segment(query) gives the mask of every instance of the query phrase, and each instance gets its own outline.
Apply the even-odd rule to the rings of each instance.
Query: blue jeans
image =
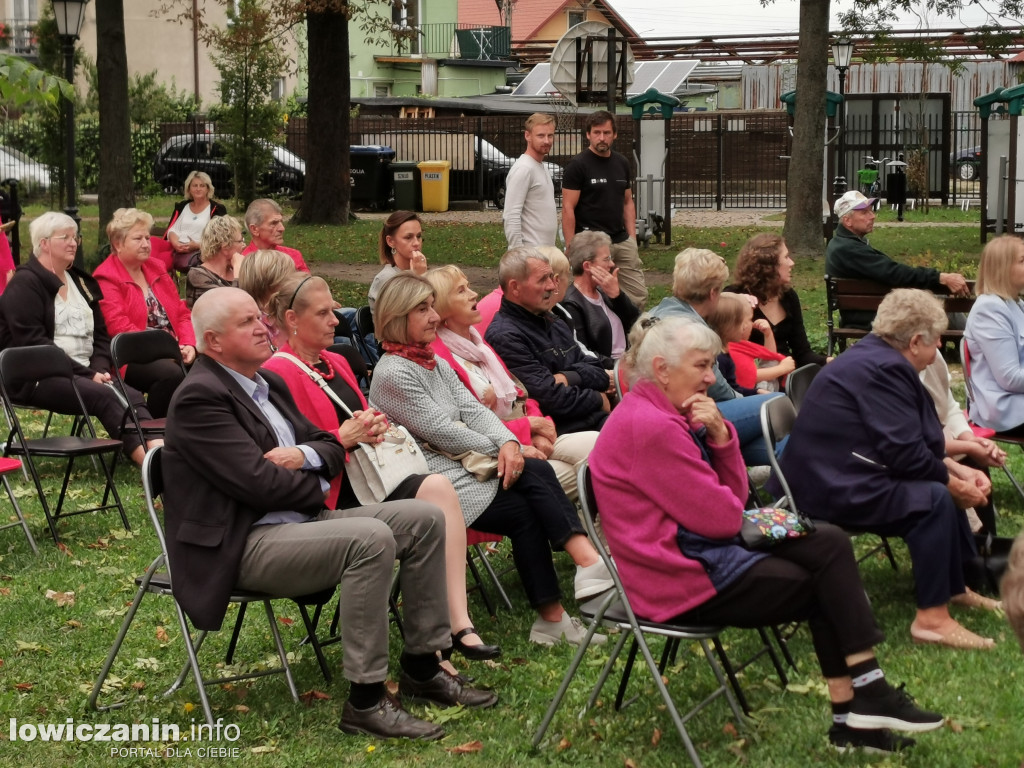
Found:
[[[747,466],[768,465],[768,450],[764,441],[760,419],[761,404],[772,398],[782,396],[780,392],[771,394],[755,395],[716,402],[723,417],[733,425],[737,433],[741,452]]]

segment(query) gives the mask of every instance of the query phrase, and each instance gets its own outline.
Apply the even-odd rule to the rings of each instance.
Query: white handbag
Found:
[[[382,502],[410,475],[430,473],[422,451],[410,433],[403,427],[389,421],[388,431],[383,435],[383,441],[372,445],[361,442],[350,451],[347,469],[349,480],[358,501],[364,505]],[[352,417],[352,412],[330,387],[321,375],[293,355],[278,351],[274,356],[288,360],[305,372],[324,392],[331,400]]]

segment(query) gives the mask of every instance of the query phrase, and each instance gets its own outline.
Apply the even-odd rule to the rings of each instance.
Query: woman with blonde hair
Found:
[[[200,264],[193,267],[188,272],[185,295],[186,305],[191,309],[196,299],[208,290],[217,287],[238,287],[237,272],[244,258],[240,253],[245,244],[241,225],[234,217],[224,216],[212,219],[203,231],[200,247]]]
[[[570,500],[575,500],[577,493],[576,472],[578,465],[589,455],[598,434],[595,430],[559,435],[552,420],[544,416],[535,400],[531,399],[521,382],[512,375],[497,354],[474,327],[480,320],[476,293],[471,289],[466,275],[456,266],[448,265],[428,271],[425,277],[433,286],[435,294],[434,308],[440,319],[436,337],[431,345],[436,355],[447,361],[460,380],[480,402],[496,413],[521,443],[524,455],[548,461]]]
[[[274,250],[258,250],[245,256],[238,273],[238,287],[250,294],[256,302],[263,316],[262,320],[270,335],[269,341],[275,349],[281,344],[282,338],[275,318],[268,305],[270,299],[280,284],[286,279],[298,271],[292,258],[287,254]]]
[[[1024,289],[1024,244],[1018,236],[1004,235],[988,242],[982,252],[975,289],[977,298],[968,317],[964,335],[965,374],[969,375],[972,388],[970,416],[979,425],[1000,432],[1024,433],[1024,312],[1024,303],[1019,296]]]
[[[176,204],[165,234],[165,238],[171,245],[173,267],[180,271],[186,271],[198,261],[201,248],[201,238],[207,224],[216,218],[227,214],[227,207],[214,199],[215,191],[211,177],[203,171],[194,170],[188,174],[184,183],[184,199]]]
[[[563,640],[577,644],[587,632],[578,619],[570,617],[562,607],[560,587],[552,558],[552,548],[566,551],[576,564],[575,591],[578,600],[608,590],[613,584],[596,550],[587,537],[573,507],[561,489],[551,467],[544,461],[524,456],[520,442],[498,417],[471,394],[449,366],[432,348],[440,318],[434,308],[434,289],[426,279],[408,273],[393,277],[383,289],[376,305],[375,334],[386,352],[375,368],[371,383],[370,401],[410,430],[426,450],[429,469],[448,477],[458,494],[466,525],[480,531],[508,537],[512,543],[514,560],[529,601],[539,615],[531,628],[530,640],[548,646]],[[492,470],[479,467],[479,477],[464,466],[464,457],[491,461]]]
[[[689,318],[703,325],[716,309],[729,274],[728,267],[722,257],[708,249],[688,248],[676,255],[673,273],[672,295],[665,298],[651,312],[652,316],[664,318],[676,316]],[[764,466],[768,464],[767,448],[764,442],[760,422],[761,405],[768,398],[779,396],[778,393],[746,396],[742,396],[731,387],[715,361],[713,368],[716,378],[706,393],[716,402],[724,417],[736,428],[743,456],[749,466]]]
[[[174,280],[158,263],[150,260],[151,250],[150,230],[154,221],[150,214],[135,208],[124,208],[116,210],[106,229],[113,251],[93,272],[102,292],[101,307],[110,335],[158,328],[170,334],[177,340],[183,362],[190,366],[196,355],[196,342],[190,311],[181,298]],[[150,411],[156,419],[166,416],[171,397],[183,377],[176,361],[160,360],[143,365],[129,365],[125,372],[125,382],[146,393]]]

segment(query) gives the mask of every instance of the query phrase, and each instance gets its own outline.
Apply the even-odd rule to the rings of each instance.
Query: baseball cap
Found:
[[[859,191],[853,190],[847,192],[835,202],[834,211],[838,219],[841,218],[854,210],[862,210],[871,207],[876,202],[877,198],[867,198]]]

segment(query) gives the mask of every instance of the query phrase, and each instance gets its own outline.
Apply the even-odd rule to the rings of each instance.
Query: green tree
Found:
[[[221,130],[230,136],[226,142],[229,163],[233,170],[236,200],[245,207],[257,197],[261,176],[271,159],[270,143],[277,139],[281,129],[281,115],[279,106],[271,97],[272,88],[287,64],[286,58],[279,50],[276,39],[280,32],[270,8],[256,0],[238,0],[228,11],[228,25],[224,30],[212,30],[211,40],[217,52],[213,59],[221,75],[220,90],[224,108],[219,121]]]

